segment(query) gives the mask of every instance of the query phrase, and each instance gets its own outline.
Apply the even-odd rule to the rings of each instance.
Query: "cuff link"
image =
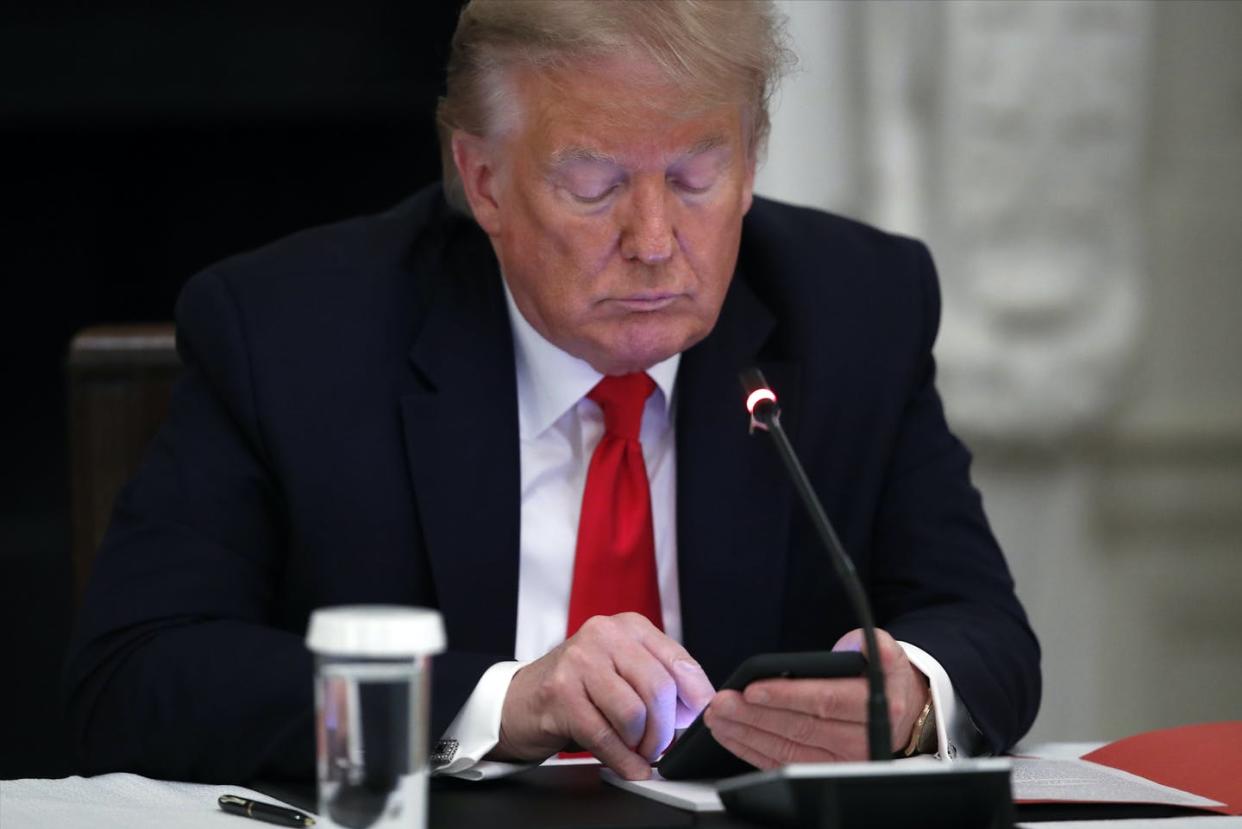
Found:
[[[452,762],[456,755],[459,747],[459,742],[454,739],[440,739],[435,745],[429,759],[430,764],[433,769],[438,769],[448,765]]]

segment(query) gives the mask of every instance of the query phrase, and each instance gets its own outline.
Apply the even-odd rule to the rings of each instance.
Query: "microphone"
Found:
[[[918,826],[928,829],[1005,829],[1015,824],[1008,759],[959,759],[951,762],[909,765],[905,760],[892,760],[891,733],[873,614],[852,560],[847,556],[782,426],[778,398],[757,368],[750,368],[740,374],[752,431],[768,432],[808,513],[861,624],[868,653],[867,666],[868,685],[867,722],[870,763],[795,763],[770,771],[758,771],[718,781],[716,789],[727,810],[754,820],[790,825],[842,826],[863,825],[876,829]]]
[[[868,681],[867,726],[870,759],[874,761],[892,758],[891,732],[883,675],[876,638],[876,629],[870,605],[855,568],[839,540],[780,422],[780,408],[775,394],[758,368],[749,368],[739,375],[745,395],[747,409],[751,416],[751,431],[759,429],[770,434],[796,490],[809,514],[816,531],[827,550],[829,558],[861,625],[868,655],[866,672]]]

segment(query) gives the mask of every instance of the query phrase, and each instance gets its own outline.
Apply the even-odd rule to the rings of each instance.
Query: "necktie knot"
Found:
[[[586,395],[602,408],[605,422],[605,433],[626,440],[639,440],[643,410],[647,399],[657,386],[646,372],[638,372],[617,376],[606,376]]]

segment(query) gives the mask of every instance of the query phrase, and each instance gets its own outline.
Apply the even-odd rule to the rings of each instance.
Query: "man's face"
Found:
[[[455,140],[455,152],[475,217],[491,238],[507,283],[522,314],[546,339],[608,375],[645,369],[695,344],[709,333],[716,321],[736,263],[743,217],[751,204],[754,165],[746,146],[740,105],[726,105],[685,114],[685,95],[674,86],[651,78],[648,70],[628,60],[574,66],[552,75],[527,70],[513,77],[518,104],[516,124],[491,140]]]

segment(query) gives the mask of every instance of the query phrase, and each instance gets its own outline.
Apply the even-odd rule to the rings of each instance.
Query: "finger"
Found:
[[[646,702],[626,678],[618,674],[615,667],[611,664],[582,674],[582,680],[587,696],[597,711],[603,716],[626,747],[631,749],[639,745],[647,728],[648,710]]]
[[[678,703],[675,713],[675,728],[686,728],[710,702],[716,691],[706,674],[685,648],[653,625],[646,617],[636,613],[624,613],[602,619],[598,629],[614,640],[628,637],[640,643],[660,662],[676,682]],[[619,634],[617,630],[624,631],[624,635]]]
[[[621,645],[613,654],[614,669],[640,699],[645,708],[642,719],[643,728],[638,740],[630,744],[641,755],[652,761],[671,743],[676,725],[677,703],[677,686],[674,678],[660,661],[648,650],[637,643]],[[620,732],[628,737],[630,732]]]
[[[751,756],[779,765],[796,762],[834,762],[843,758],[835,753],[819,747],[803,745],[779,735],[719,715],[709,708],[708,720],[709,728],[716,739],[736,754],[758,766]],[[773,765],[760,765],[761,768],[771,768]]]
[[[677,686],[677,697],[680,702],[686,718],[683,725],[688,725],[708,705],[715,694],[715,689],[710,680],[697,662],[687,656],[687,658],[677,659],[671,667]]]
[[[677,727],[686,727],[705,708],[715,694],[715,688],[701,667],[683,646],[662,632],[640,614],[626,613],[614,617],[632,626],[640,642],[662,663],[677,684],[677,697],[681,704]]]
[[[912,664],[903,646],[884,630],[876,629],[876,642],[880,657],[881,669],[884,673],[888,704],[888,711],[894,750],[902,748],[908,741],[915,720],[929,698],[930,691],[927,677]],[[867,650],[861,631],[856,629],[844,635],[836,644],[833,650],[858,650],[865,654]]]
[[[760,769],[766,770],[779,767],[781,763],[776,759],[766,756],[749,745],[734,738],[729,734],[727,728],[720,729],[711,729],[713,737],[722,747],[741,759]]]
[[[856,628],[843,635],[832,647],[832,651],[837,652],[848,651],[865,653],[865,645],[863,633],[860,628]]]
[[[892,636],[882,629],[876,629],[876,635],[877,647],[879,651],[881,668],[886,674],[890,674],[899,668],[903,668],[908,661],[905,651],[901,646]]]
[[[749,684],[743,692],[744,698],[749,704],[794,711],[826,720],[839,720],[858,723],[865,722],[868,691],[866,679],[852,677],[829,679],[798,679],[776,678],[756,681]]]
[[[676,703],[675,714],[675,731],[686,729],[692,724],[705,707],[699,708],[692,708],[686,705],[679,697]]]
[[[747,704],[742,697],[734,697],[719,699],[713,704],[713,710],[717,718],[750,726],[803,745],[824,749],[835,754],[845,754],[850,748],[863,745],[866,728],[860,723],[823,719],[796,711]]]
[[[593,682],[593,692],[604,713],[629,746],[652,761],[672,742],[677,718],[677,686],[675,678],[655,651],[673,652],[662,643],[672,641],[640,614],[624,613],[609,617],[595,617],[579,630],[588,646],[608,660],[605,666],[598,666],[585,676]],[[613,674],[633,692],[623,693],[606,682],[604,674]],[[636,709],[635,695],[643,707],[642,712]],[[680,645],[673,643],[676,648],[684,652]]]
[[[571,708],[569,731],[572,738],[577,744],[597,757],[602,763],[622,777],[631,780],[641,780],[649,778],[651,773],[650,763],[629,749],[590,698],[589,691],[587,696],[579,700]]]
[[[880,664],[883,671],[889,673],[896,668],[905,657],[905,653],[898,642],[885,630],[876,628],[876,642],[880,657]],[[833,651],[853,651],[861,653],[869,658],[868,650],[863,632],[859,627],[843,635],[832,648]]]
[[[823,719],[795,711],[748,704],[740,695],[722,693],[711,706],[714,720],[745,725],[798,745],[826,751],[836,759],[864,758],[866,751],[866,728],[862,723]]]
[[[920,674],[910,661],[905,648],[886,631],[882,629],[876,629],[876,642],[880,657],[880,664],[886,678],[886,684],[896,677],[900,682],[905,682]],[[855,650],[867,655],[868,650],[861,629],[855,629],[842,636],[834,646],[833,651],[848,650]]]

